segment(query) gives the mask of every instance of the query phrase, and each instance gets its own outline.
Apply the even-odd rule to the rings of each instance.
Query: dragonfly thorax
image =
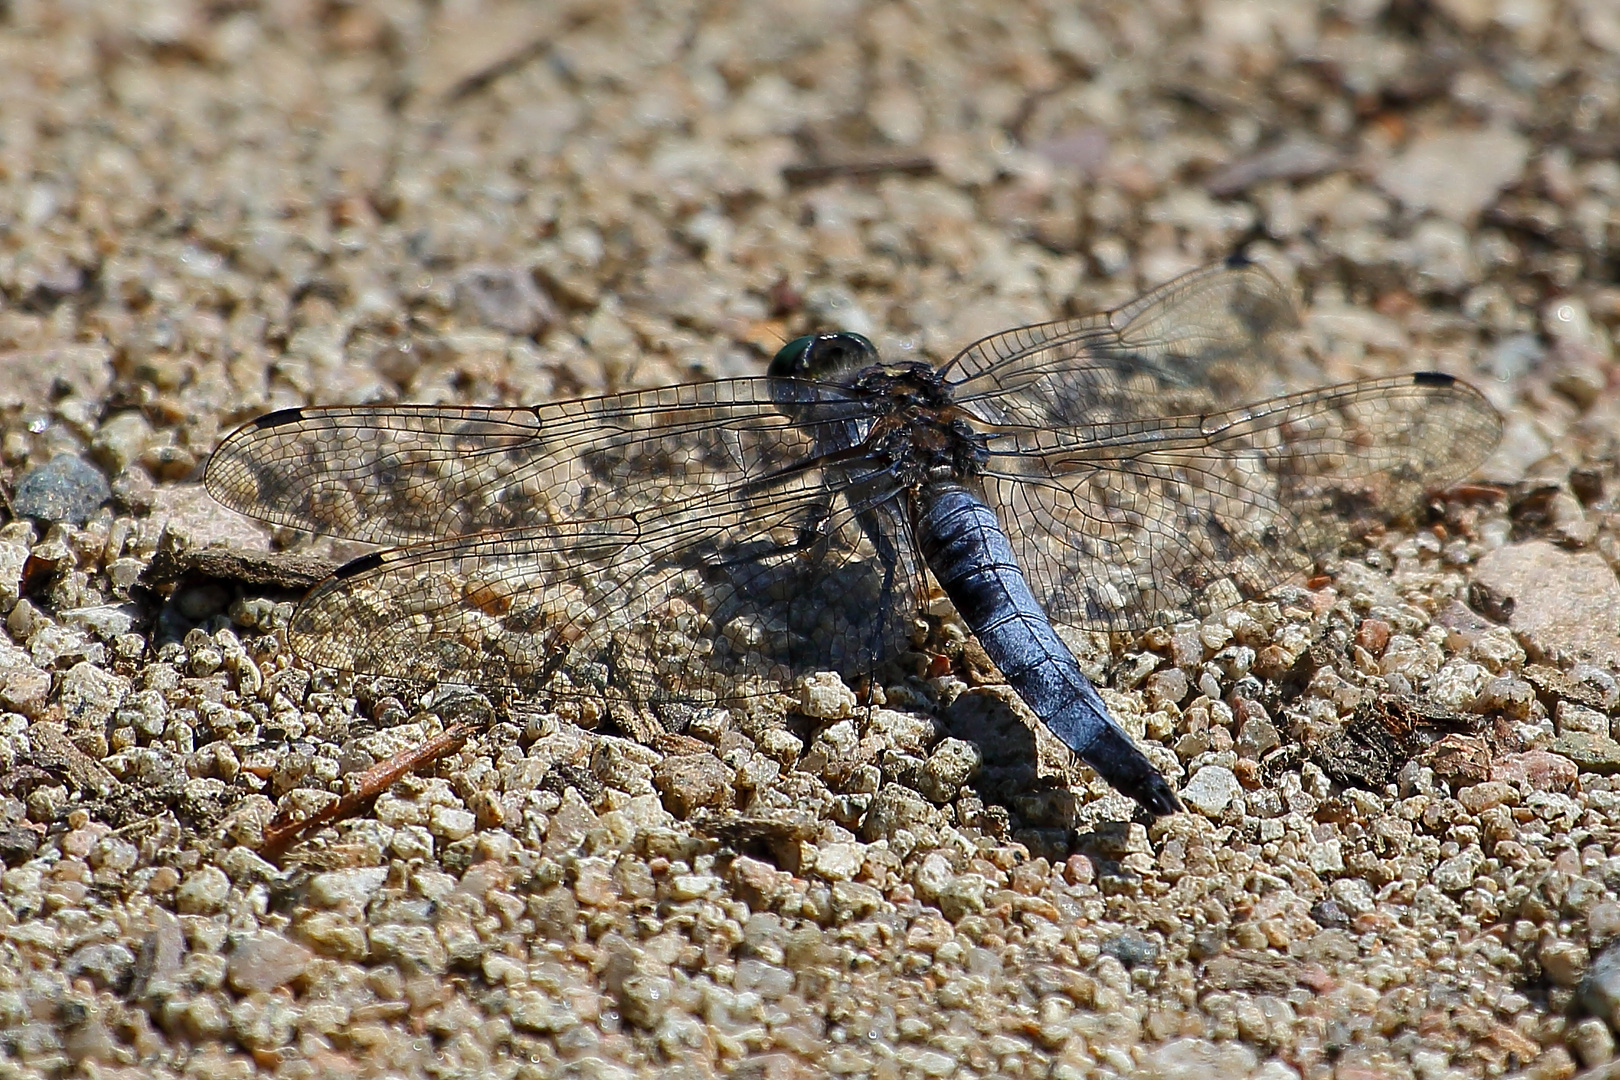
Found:
[[[966,482],[979,473],[989,457],[985,436],[976,430],[954,401],[948,384],[938,370],[919,361],[874,366],[856,375],[852,388],[869,403],[873,420],[862,446],[869,459],[882,460],[900,485],[910,487],[938,481]]]
[[[875,347],[865,336],[847,332],[830,332],[799,337],[777,352],[768,373],[781,381],[774,392],[780,407],[798,420],[813,425],[820,420],[822,451],[863,462],[861,472],[886,474],[897,487],[914,487],[937,481],[966,482],[979,473],[988,458],[986,441],[954,401],[951,387],[942,371],[921,361],[881,362]]]

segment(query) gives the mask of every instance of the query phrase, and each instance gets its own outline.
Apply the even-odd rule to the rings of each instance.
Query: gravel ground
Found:
[[[12,514],[0,534],[0,1076],[1087,1076],[1325,1078],[1613,1075],[1620,1006],[1620,580],[1619,370],[1620,15],[1610,0],[1348,0],[1321,8],[1270,0],[1055,3],[481,3],[475,1],[0,3],[0,442]],[[1079,642],[1115,711],[1177,780],[1190,811],[1147,826],[996,689],[949,675],[868,711],[835,679],[811,679],[796,708],[723,713],[651,748],[550,713],[501,712],[458,752],[273,862],[259,854],[273,814],[318,809],[357,771],[444,728],[456,707],[300,669],[277,643],[297,582],[140,584],[148,565],[212,544],[347,558],[360,548],[271,534],[211,504],[196,471],[223,431],[273,407],[380,400],[514,402],[755,371],[785,337],[833,325],[938,359],[982,332],[1112,303],[1243,244],[1301,296],[1305,345],[1335,379],[1434,368],[1473,380],[1507,416],[1506,438],[1480,479],[1275,600],[1141,636]]]

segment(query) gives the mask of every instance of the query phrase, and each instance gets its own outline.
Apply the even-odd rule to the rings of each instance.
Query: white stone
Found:
[[[1448,130],[1420,136],[1379,170],[1376,179],[1377,185],[1411,209],[1430,210],[1456,221],[1468,223],[1493,202],[1499,192],[1519,178],[1528,160],[1530,144],[1522,135],[1504,128],[1486,128],[1474,131]]]
[[[1222,812],[1240,793],[1240,785],[1231,769],[1217,765],[1207,765],[1200,768],[1180,793],[1181,799],[1190,806],[1207,816],[1214,816]]]

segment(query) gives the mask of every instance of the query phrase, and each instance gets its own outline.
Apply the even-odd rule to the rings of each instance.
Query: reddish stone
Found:
[[[1382,656],[1391,636],[1391,626],[1381,619],[1368,618],[1363,620],[1356,631],[1355,643],[1376,657]]]
[[[1578,767],[1569,758],[1541,750],[1533,750],[1522,753],[1500,756],[1492,765],[1491,779],[1523,784],[1535,790],[1564,792],[1572,788],[1578,779]]]

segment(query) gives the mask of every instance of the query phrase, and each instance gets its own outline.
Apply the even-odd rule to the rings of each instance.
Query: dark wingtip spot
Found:
[[[1413,378],[1415,385],[1423,386],[1448,387],[1456,383],[1455,377],[1446,374],[1435,372],[1419,372],[1414,374]]]
[[[301,419],[303,415],[303,410],[295,407],[274,411],[257,418],[252,422],[253,428],[261,430],[284,425]]]
[[[1254,265],[1253,261],[1246,252],[1241,249],[1230,254],[1225,260],[1225,264],[1228,268],[1235,269],[1240,269],[1249,267]]]
[[[333,572],[333,578],[341,580],[357,576],[376,568],[384,563],[384,558],[381,552],[374,552],[355,559],[341,566]]]

